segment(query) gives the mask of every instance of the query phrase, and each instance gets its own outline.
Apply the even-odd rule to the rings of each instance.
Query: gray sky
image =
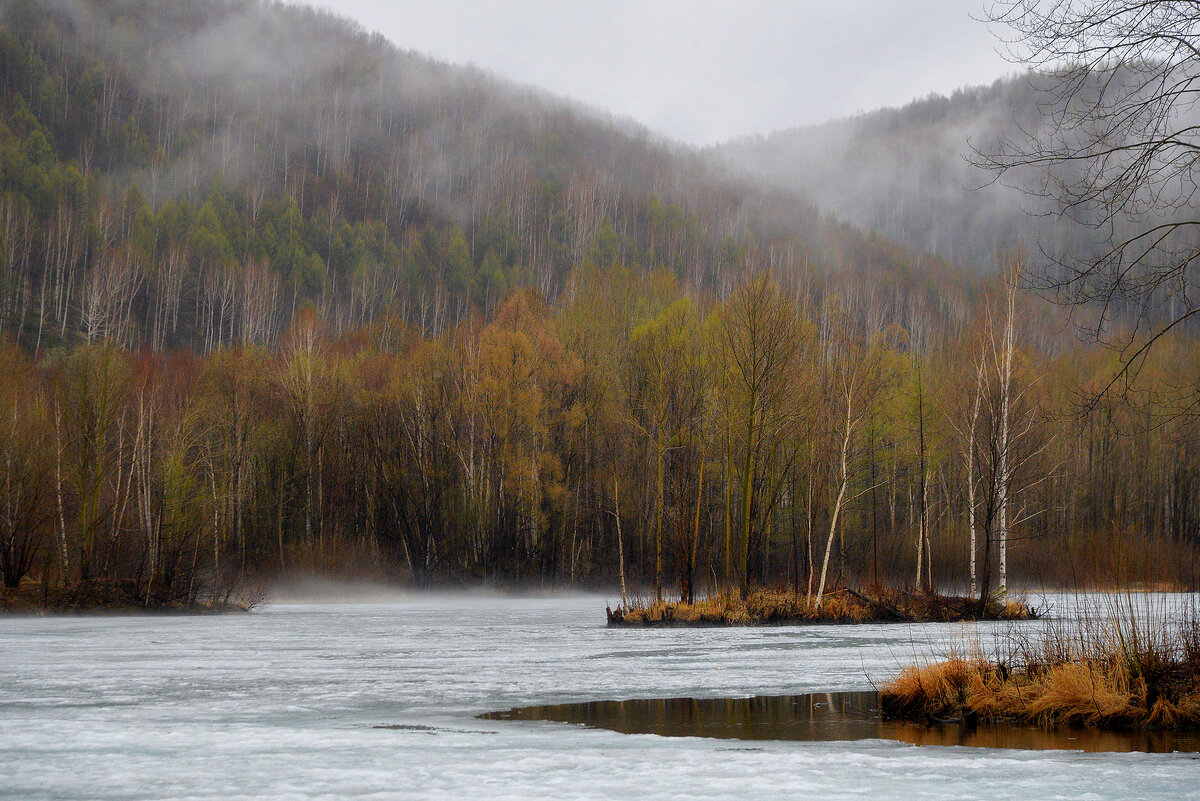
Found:
[[[814,123],[880,107],[900,105],[933,92],[946,94],[959,87],[987,83],[1013,70],[995,51],[995,43],[986,26],[969,18],[980,13],[983,0],[471,0],[303,0],[352,17],[398,44],[455,63],[470,63],[635,120],[670,137],[696,144],[708,144],[739,136]]]

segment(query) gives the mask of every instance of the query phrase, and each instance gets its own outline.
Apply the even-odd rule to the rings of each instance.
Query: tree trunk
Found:
[[[697,494],[690,554],[687,559],[687,594],[686,603],[694,603],[694,579],[696,556],[700,532],[700,521],[704,490],[704,476],[707,457],[707,447],[701,450],[701,460],[699,472]]]
[[[661,445],[657,448],[656,499],[657,506],[656,513],[655,566],[655,583],[656,599],[661,602],[663,598],[662,587],[662,535],[664,511],[664,480],[663,449]]]
[[[969,544],[970,550],[970,597],[976,596],[978,590],[977,573],[976,509],[974,442],[982,392],[983,364],[982,359],[977,367],[975,396],[973,401],[967,446],[967,478]]]
[[[1001,594],[1007,592],[1007,550],[1008,524],[1007,507],[1009,498],[1010,480],[1009,472],[1011,465],[1008,452],[1010,445],[1009,426],[1012,366],[1015,344],[1014,322],[1016,289],[1014,276],[1009,276],[1006,299],[1006,314],[1001,373],[1001,415],[998,466],[999,490],[998,509],[999,565],[999,590]]]
[[[619,561],[619,568],[621,587],[621,608],[624,610],[628,608],[627,603],[627,598],[625,564],[623,549],[623,541],[621,529],[621,521],[619,503],[619,482],[615,471],[613,476],[614,492],[614,502]]]
[[[823,559],[821,574],[815,601],[816,606],[820,606],[825,588],[831,551],[835,535],[838,529],[838,521],[848,482],[848,451],[852,429],[852,392],[847,392],[846,405],[845,427],[840,459],[841,473],[841,485],[836,499],[831,518],[830,528]]]

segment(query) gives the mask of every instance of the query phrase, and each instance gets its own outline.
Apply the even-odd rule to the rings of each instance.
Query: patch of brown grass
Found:
[[[985,658],[976,644],[968,657],[953,655],[945,661],[906,668],[880,690],[881,709],[890,717],[920,720],[985,719],[1018,721],[1050,725],[1082,725],[1109,728],[1184,729],[1200,728],[1200,618],[1189,615],[1153,626],[1133,618],[1102,620],[1085,617],[1071,626],[1054,625],[1037,634],[1014,634],[1004,654]]]
[[[864,622],[872,620],[875,616],[871,607],[847,592],[829,594],[823,599],[820,608],[812,610],[817,619],[829,621],[846,622]]]
[[[1027,620],[1033,617],[1029,605],[1022,600],[1007,600],[1003,604],[999,611],[997,618],[1004,620]]]
[[[692,604],[680,603],[672,606],[672,619],[680,622],[695,623],[749,622],[750,618],[745,602],[735,594],[729,593],[722,594],[699,600]]]
[[[640,625],[652,625],[720,623],[750,623],[751,619],[746,604],[737,594],[724,593],[699,600],[692,604],[655,600],[644,606],[636,606],[628,610],[618,610],[620,617],[609,621]]]
[[[1126,676],[1103,665],[1090,662],[1069,662],[1044,669],[1028,686],[1028,701],[1023,711],[1025,718],[1036,722],[1093,725],[1112,725],[1137,718],[1137,714]]]
[[[919,667],[907,667],[884,688],[884,696],[887,700],[887,712],[898,717],[915,717],[927,715],[946,715],[948,711],[967,707],[969,696],[978,693],[986,682],[987,665],[980,660],[960,658],[953,658],[946,661]]]

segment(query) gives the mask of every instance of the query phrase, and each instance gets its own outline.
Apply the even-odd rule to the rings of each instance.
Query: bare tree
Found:
[[[0,416],[0,579],[6,587],[15,588],[33,567],[40,551],[48,545],[48,525],[51,521],[52,512],[46,487],[49,483],[50,464],[44,449],[37,446],[47,422],[45,399],[35,376],[25,370],[27,364],[20,358],[16,346],[0,346],[0,408],[6,409]]]
[[[0,330],[10,330],[19,338],[23,328],[30,301],[30,265],[33,249],[35,230],[33,214],[28,201],[7,194],[0,198]]]
[[[831,512],[829,530],[821,564],[820,577],[815,597],[815,605],[819,607],[825,593],[833,544],[838,532],[839,521],[851,499],[846,496],[853,475],[855,451],[854,447],[857,433],[871,414],[879,396],[893,379],[894,370],[887,357],[891,338],[897,333],[891,329],[869,335],[856,329],[840,296],[831,296],[826,302],[824,347],[825,371],[828,396],[836,400],[839,419],[838,492]]]
[[[761,518],[764,489],[756,478],[760,473],[768,437],[781,440],[797,419],[796,410],[792,402],[798,339],[797,315],[793,300],[782,292],[769,274],[763,273],[738,288],[726,301],[720,312],[720,332],[731,378],[736,424],[740,454],[742,531],[738,554],[737,572],[743,594],[749,590],[749,552],[754,533],[762,530],[762,525],[754,526]]]
[[[79,309],[79,325],[86,341],[92,343],[108,338],[119,348],[133,345],[132,302],[137,295],[143,280],[143,272],[140,263],[126,254],[118,254],[95,265],[87,274],[80,288]]]
[[[1049,451],[1053,438],[1040,395],[1041,374],[1034,365],[1032,353],[1021,345],[1022,311],[1018,282],[1022,267],[1019,257],[1006,258],[1002,292],[993,308],[988,309],[985,330],[976,363],[975,384],[968,431],[968,482],[969,524],[972,530],[972,578],[981,606],[995,592],[1002,596],[1008,589],[1008,551],[1013,541],[1026,538],[1018,532],[1028,523],[1046,512],[1035,489],[1055,478],[1059,467],[1051,460]],[[981,566],[977,565],[975,531],[983,534]],[[993,585],[993,566],[998,567],[998,581]]]
[[[184,248],[176,243],[168,247],[165,257],[155,267],[150,279],[150,294],[151,302],[149,327],[150,343],[153,350],[162,351],[167,347],[168,336],[174,337],[178,329],[178,317],[183,295],[183,287],[188,264],[188,254]]]
[[[1042,259],[1028,271],[1033,284],[1054,300],[1072,306],[1089,305],[1099,310],[1084,326],[1122,354],[1121,367],[1101,394],[1133,379],[1147,351],[1162,335],[1200,313],[1197,261],[1200,256],[1200,211],[1195,204],[1200,163],[1200,4],[1178,0],[999,0],[988,7],[987,18],[1014,62],[1027,67],[1040,93],[1041,125],[1002,139],[994,149],[975,151],[974,161],[1000,178],[1016,179],[1021,190],[1050,202],[1051,212],[1079,224],[1081,235],[1074,244],[1042,243]],[[1132,319],[1133,325],[1113,327],[1116,318]]]
[[[978,593],[977,536],[977,477],[976,443],[979,426],[981,405],[984,395],[984,380],[986,360],[982,354],[977,354],[973,359],[974,372],[973,389],[970,394],[971,399],[969,413],[963,413],[967,420],[960,425],[951,420],[951,424],[963,439],[966,465],[967,517],[967,525],[969,540],[969,560],[970,594],[972,598]]]

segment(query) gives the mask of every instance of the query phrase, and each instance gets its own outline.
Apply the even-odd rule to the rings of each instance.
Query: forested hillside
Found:
[[[1109,219],[1099,203],[1064,207],[1054,196],[1058,189],[1087,179],[1087,165],[1049,159],[999,173],[986,167],[1002,152],[1019,152],[1036,139],[1056,139],[1068,152],[1081,132],[1056,131],[1047,119],[1073,118],[1120,86],[1137,82],[1131,71],[1090,72],[1068,104],[1063,98],[1072,81],[1060,81],[1055,73],[1014,76],[985,87],[964,88],[947,97],[933,95],[900,108],[883,109],[811,127],[743,139],[706,151],[710,158],[780,190],[800,193],[824,210],[919,252],[929,253],[963,271],[983,275],[995,273],[1005,253],[1021,248],[1048,297],[1053,297],[1054,278],[1071,259],[1101,255],[1138,228],[1120,213]],[[1119,293],[1107,299],[1107,313],[1124,321],[1176,320],[1188,307],[1181,287],[1168,291]],[[1196,108],[1188,106],[1178,124],[1186,128],[1199,122]],[[1164,188],[1161,197],[1187,197],[1187,189]],[[1152,191],[1139,195],[1140,214],[1146,215]],[[1103,337],[1103,332],[1085,315],[1081,327]],[[1194,333],[1196,323],[1184,323]]]
[[[36,351],[74,335],[154,348],[274,343],[297,307],[310,302],[338,332],[394,312],[432,332],[465,317],[470,308],[490,309],[513,286],[532,285],[554,298],[571,268],[593,256],[641,267],[665,266],[695,285],[714,286],[741,266],[739,251],[750,241],[786,271],[803,265],[868,270],[908,258],[829,221],[788,195],[767,196],[723,178],[696,159],[627,126],[475,72],[401,52],[345,21],[307,9],[235,0],[181,4],[111,0],[42,3],[11,0],[4,4],[4,221],[8,250],[1,324]]]
[[[1000,277],[983,278],[823,215],[788,191],[756,187],[638,129],[482,74],[408,54],[334,16],[255,0],[3,0],[0,4],[0,289],[0,410],[0,563],[6,583],[122,579],[188,596],[227,589],[248,572],[296,570],[381,574],[415,581],[536,580],[613,583],[623,568],[632,584],[690,594],[723,583],[976,583],[983,592],[1013,580],[1100,578],[1192,581],[1200,511],[1200,456],[1180,388],[1197,379],[1196,342],[1169,336],[1140,376],[1152,396],[1135,409],[1111,399],[1090,416],[1076,416],[1072,390],[1103,385],[1112,372],[1111,354],[1076,342],[1045,306]]]
[[[714,157],[783,188],[802,192],[823,208],[917,250],[931,253],[964,268],[986,273],[996,270],[997,254],[1019,244],[1034,252],[1040,243],[1053,249],[1076,245],[1087,232],[1054,219],[1054,206],[1020,191],[1026,184],[1036,185],[1042,176],[1032,171],[1010,175],[1000,182],[973,163],[976,151],[993,152],[1002,137],[1037,131],[1050,101],[1039,94],[1039,84],[1026,76],[1015,76],[984,87],[963,88],[948,97],[933,95],[900,108],[882,109],[819,125],[738,140],[712,150]]]

